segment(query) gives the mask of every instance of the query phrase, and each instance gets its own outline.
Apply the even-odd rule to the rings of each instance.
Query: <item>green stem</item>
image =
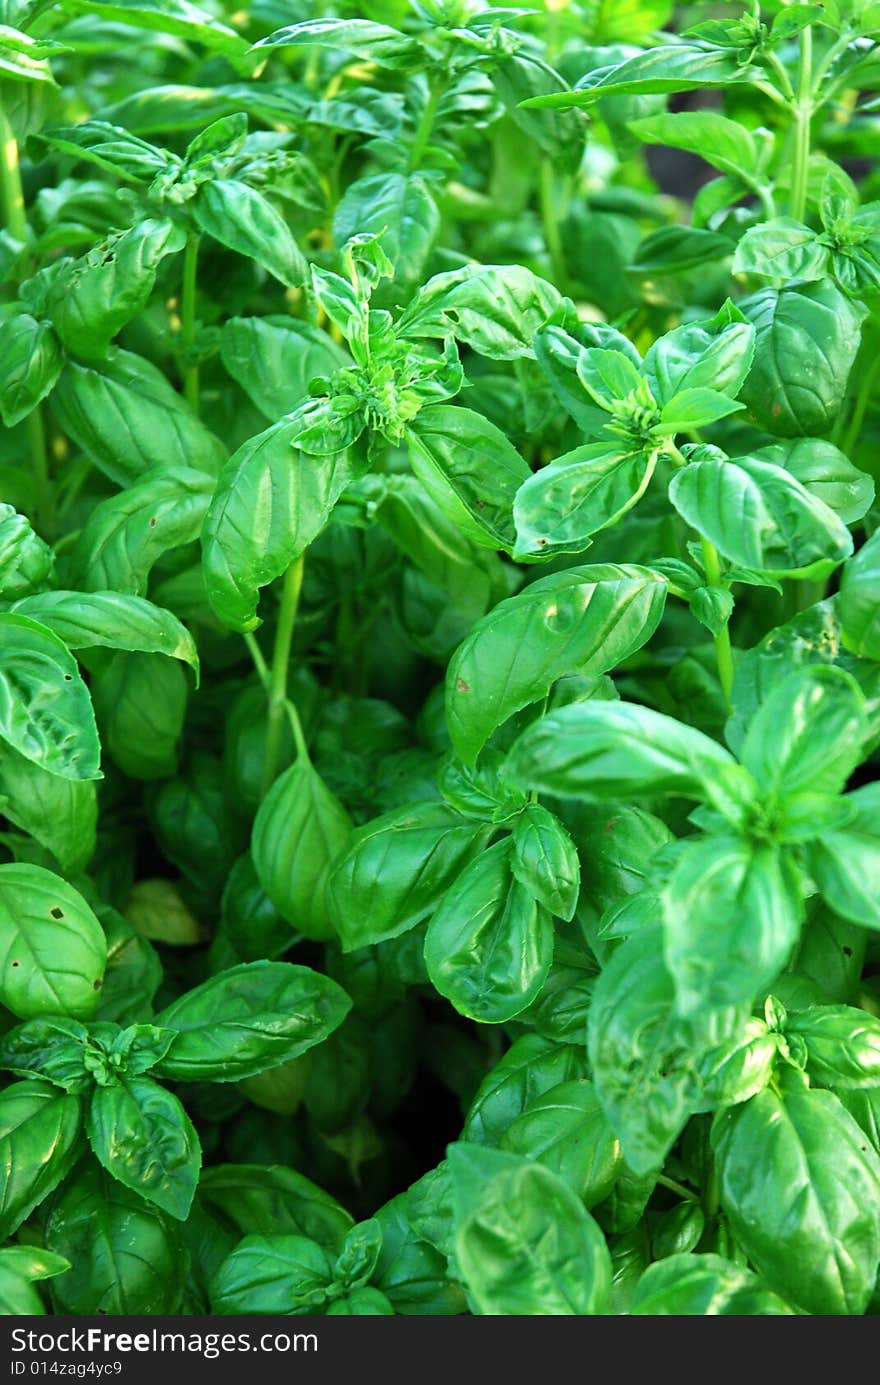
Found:
[[[304,559],[302,555],[290,565],[284,576],[270,675],[268,712],[262,782],[262,796],[267,793],[277,774],[284,716],[287,708],[287,680],[292,640],[303,577]],[[294,733],[298,753],[305,753],[305,743],[296,718]]]
[[[873,357],[860,382],[852,413],[840,444],[841,450],[850,458],[860,435],[875,383],[880,372],[880,349]]]
[[[197,414],[200,402],[199,369],[190,359],[195,341],[197,296],[197,281],[199,237],[191,233],[187,240],[184,257],[181,308],[181,342],[183,353],[182,373],[185,398]]]
[[[661,450],[664,455],[668,456],[675,466],[679,468],[688,465],[688,460],[683,454],[671,437],[662,439]],[[693,441],[698,442],[701,440],[694,434]]]
[[[695,1193],[679,1182],[664,1175],[660,1175],[657,1180],[658,1184],[684,1199],[695,1202],[700,1200]]]
[[[779,92],[786,101],[791,102],[796,98],[787,70],[777,54],[771,50],[767,55],[767,61],[779,80]]]
[[[257,641],[253,634],[248,632],[243,635],[244,639],[261,682],[268,694],[271,678],[270,671]]]
[[[714,639],[716,662],[722,692],[727,709],[731,711],[731,696],[734,679],[734,664],[729,628],[727,623]],[[716,588],[724,588],[718,552],[714,545],[705,538],[701,536],[701,545],[706,575],[709,585]]]
[[[813,113],[812,88],[812,29],[808,26],[801,32],[797,98],[793,104],[794,121],[793,132],[794,143],[792,162],[792,175],[789,202],[789,214],[794,220],[803,221],[806,211],[811,129],[811,121]]]
[[[0,101],[0,183],[5,223],[9,232],[17,241],[26,242],[28,233],[23,189],[21,180],[17,139],[3,107]]]
[[[705,1215],[710,1218],[717,1215],[719,1208],[719,1184],[717,1170],[713,1161],[712,1168],[706,1183],[703,1200]]]
[[[410,167],[412,171],[418,169],[427,147],[432,133],[438,107],[445,90],[445,85],[439,84],[435,86],[429,84],[428,96],[416,129],[410,154]]]
[[[545,159],[541,163],[539,188],[540,208],[545,241],[550,258],[556,283],[561,286],[565,278],[565,256],[559,229],[560,217],[557,206],[558,185],[554,166],[551,160]]]
[[[817,106],[826,104],[831,94],[831,88],[822,94],[821,85],[837,58],[849,47],[853,37],[851,33],[847,32],[839,37],[830,47],[813,74],[813,92]]]

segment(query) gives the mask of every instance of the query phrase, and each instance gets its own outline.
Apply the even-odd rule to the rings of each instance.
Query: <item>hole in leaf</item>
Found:
[[[93,982],[93,989],[97,991],[102,990],[102,980],[99,978]]]
[[[72,677],[69,673],[65,673],[67,674],[64,674],[64,681],[72,681]]]
[[[154,516],[149,519],[149,527],[155,527],[157,523],[157,518]]]
[[[64,911],[58,906],[54,906],[49,910],[51,918],[58,920],[64,918]]]
[[[842,950],[844,955],[849,958],[853,955],[852,948],[847,946],[843,946]]]
[[[19,967],[20,965],[19,961],[15,960],[11,961],[11,966],[15,968]]]

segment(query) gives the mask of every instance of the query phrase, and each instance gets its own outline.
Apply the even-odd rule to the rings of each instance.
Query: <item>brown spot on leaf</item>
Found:
[[[471,691],[470,685],[465,680],[459,676],[456,680],[456,690],[463,693],[467,693]]]

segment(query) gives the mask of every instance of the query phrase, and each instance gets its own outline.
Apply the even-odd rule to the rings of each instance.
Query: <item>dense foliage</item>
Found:
[[[246,10],[214,0],[0,0],[0,497],[0,1305],[5,1313],[854,1314],[876,1311],[880,1210],[880,543],[876,528],[880,271],[880,5],[867,0],[738,7],[645,0],[551,0],[519,10],[475,0],[257,0]]]

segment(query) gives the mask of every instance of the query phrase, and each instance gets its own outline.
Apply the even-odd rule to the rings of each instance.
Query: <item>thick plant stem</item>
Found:
[[[539,188],[541,216],[544,237],[556,282],[561,285],[565,280],[565,255],[559,228],[561,218],[557,204],[557,179],[552,161],[545,159],[541,163]]]
[[[794,105],[794,141],[789,209],[792,219],[803,221],[806,211],[811,129],[811,121],[813,113],[812,86],[812,29],[808,26],[802,32],[800,38],[800,56],[797,93]]]
[[[23,242],[27,240],[27,224],[23,190],[20,173],[18,145],[16,137],[3,107],[0,102],[0,184],[6,228],[16,240]]]
[[[0,186],[5,226],[14,239],[25,244],[28,232],[17,139],[3,107],[0,102]],[[35,518],[47,538],[52,538],[54,533],[54,499],[50,480],[48,460],[41,410],[38,405],[28,417],[26,427],[35,487]]]
[[[184,257],[181,305],[181,342],[184,354],[182,373],[185,398],[197,414],[200,402],[199,367],[188,358],[193,349],[195,338],[197,295],[197,280],[199,237],[191,233],[187,240]]]
[[[291,646],[303,577],[304,557],[300,556],[290,566],[284,576],[270,675],[268,714],[262,778],[262,796],[267,793],[277,774],[284,717],[287,704],[287,680]],[[305,748],[302,733],[296,736],[297,724],[293,724],[298,753],[302,754]]]
[[[410,154],[410,168],[414,171],[418,169],[431,137],[439,104],[443,94],[444,89],[441,85],[433,86],[429,87],[428,97],[415,131],[412,148]]]
[[[727,711],[731,711],[731,696],[734,679],[734,666],[732,649],[728,625],[726,623],[714,640],[717,670]],[[711,587],[723,588],[719,556],[716,548],[708,539],[700,538],[707,580]]]
[[[696,1202],[699,1201],[697,1194],[676,1180],[669,1178],[664,1175],[660,1175],[657,1180],[658,1184],[672,1192],[683,1199]]]

